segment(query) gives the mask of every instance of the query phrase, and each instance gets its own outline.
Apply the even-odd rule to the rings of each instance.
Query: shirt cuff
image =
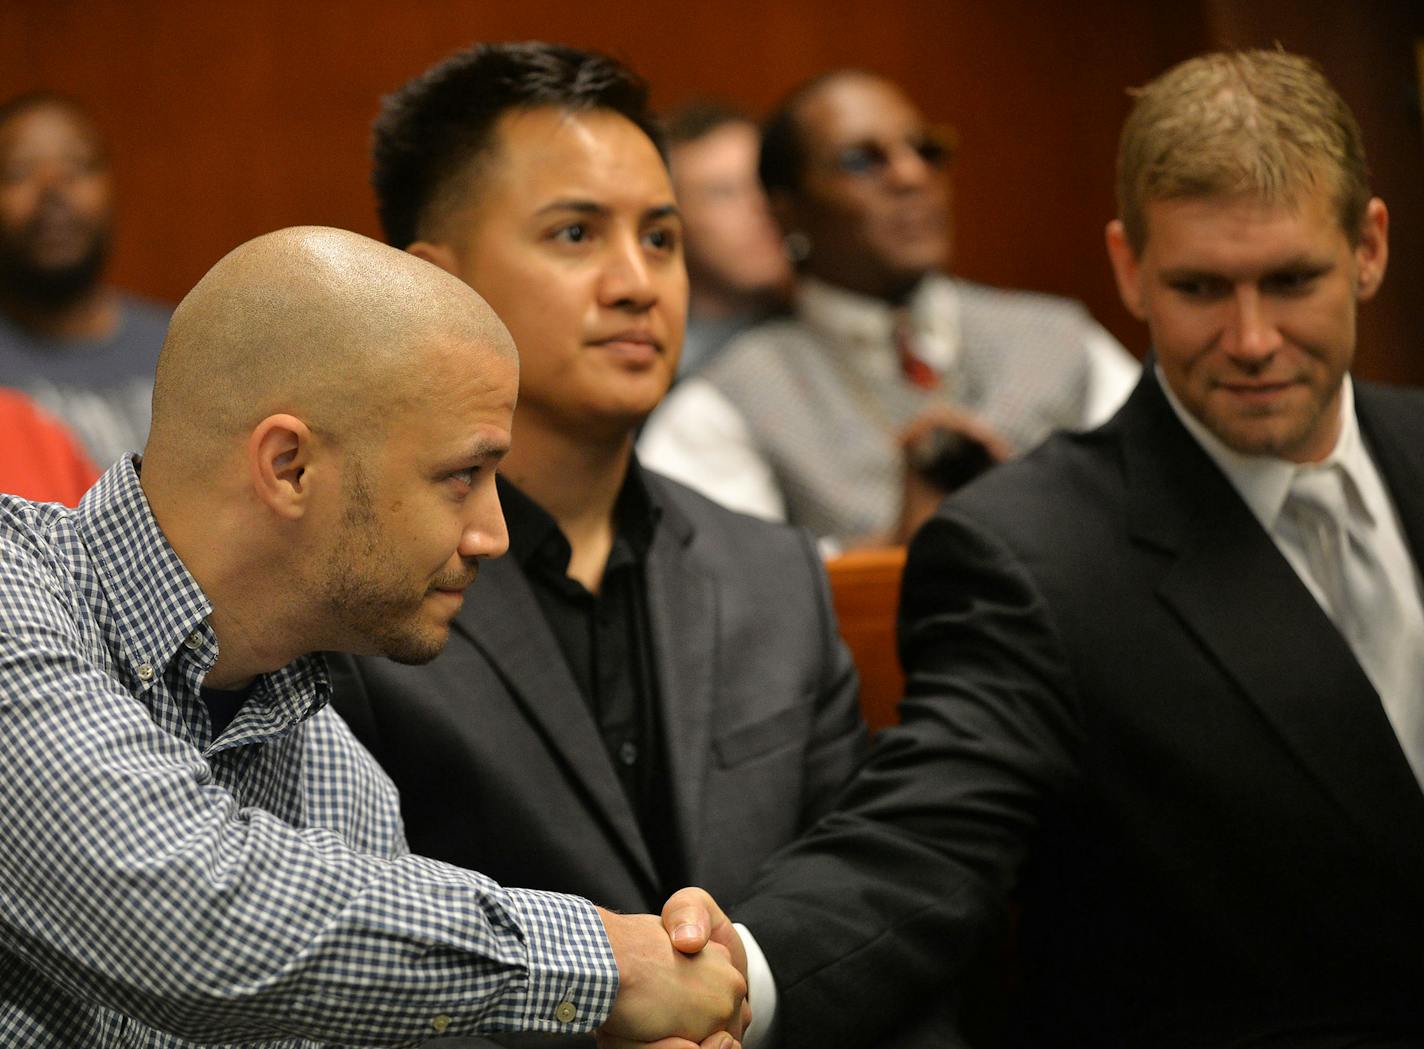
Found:
[[[580,897],[534,890],[506,889],[507,901],[525,933],[529,981],[523,1003],[510,1003],[510,1011],[518,1018],[512,1029],[561,1034],[587,1032],[601,1025],[610,1013],[619,988],[617,965],[602,922],[593,904]]]
[[[747,956],[748,970],[748,998],[752,1006],[752,1022],[745,1032],[742,1041],[743,1049],[771,1049],[775,1044],[777,1032],[776,1017],[777,995],[775,983],[768,964],[763,953],[749,929],[740,923],[734,923]]]

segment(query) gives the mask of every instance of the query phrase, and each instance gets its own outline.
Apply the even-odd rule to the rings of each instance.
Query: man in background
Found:
[[[727,900],[745,890],[757,865],[826,810],[866,743],[853,666],[839,637],[823,570],[811,538],[796,529],[740,516],[640,467],[633,450],[634,431],[667,390],[675,372],[687,300],[682,224],[640,78],[606,56],[545,43],[483,45],[455,54],[387,98],[376,124],[373,181],[387,238],[469,282],[507,323],[521,356],[521,385],[511,449],[498,474],[512,552],[488,568],[456,618],[447,652],[424,668],[367,658],[338,663],[336,706],[399,786],[412,847],[513,883],[579,893],[617,910],[655,910],[671,885],[696,884]]]
[[[686,376],[706,366],[728,341],[784,304],[791,280],[791,269],[757,173],[760,132],[754,121],[726,105],[701,101],[673,112],[665,121],[668,164],[684,227],[685,257],[689,281],[688,317],[678,374]]]
[[[18,96],[0,106],[0,383],[23,390],[74,430],[96,462],[106,467],[122,454],[142,448],[148,429],[153,373],[170,312],[117,290],[101,282],[113,235],[113,190],[107,148],[92,118],[76,101],[47,91]]]
[[[954,143],[951,133],[932,126],[896,85],[871,73],[840,69],[797,88],[764,127],[760,175],[798,267],[794,316],[768,321],[740,337],[696,379],[681,385],[651,420],[640,444],[647,463],[737,509],[799,524],[843,547],[903,541],[920,515],[905,495],[906,454],[932,426],[971,437],[998,455],[1027,450],[1058,427],[1077,428],[1104,420],[1126,395],[1139,370],[1135,361],[1076,303],[1050,296],[982,287],[947,275],[951,244],[950,177]]]

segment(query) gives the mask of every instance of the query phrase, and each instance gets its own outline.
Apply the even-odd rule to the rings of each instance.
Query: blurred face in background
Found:
[[[45,302],[63,302],[95,287],[106,259],[112,224],[112,185],[104,147],[93,124],[82,114],[63,103],[42,103],[13,115],[0,129],[0,273],[15,297]]]
[[[804,164],[798,190],[777,196],[777,214],[788,231],[803,232],[811,246],[803,268],[807,273],[850,290],[891,301],[903,296],[928,272],[948,265],[951,239],[949,163],[952,155],[944,136],[929,126],[911,101],[893,84],[868,74],[850,73],[828,80],[800,102],[796,116],[804,151]]]
[[[757,175],[759,133],[749,121],[732,121],[719,126],[700,137],[674,146],[669,154],[673,185],[683,216],[687,267],[695,305],[698,292],[734,299],[758,300],[783,288],[790,279],[790,268]]]

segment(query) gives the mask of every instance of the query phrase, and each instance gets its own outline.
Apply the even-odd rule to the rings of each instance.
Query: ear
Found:
[[[276,414],[263,419],[254,429],[249,438],[247,449],[249,469],[254,491],[258,499],[280,517],[289,520],[300,519],[309,509],[312,485],[309,471],[314,451],[314,436],[303,421],[289,414]]]
[[[1383,201],[1377,197],[1371,199],[1367,205],[1355,251],[1356,265],[1356,294],[1359,301],[1364,302],[1370,300],[1381,286],[1386,271],[1388,256],[1388,211]]]
[[[1115,219],[1107,224],[1105,231],[1105,243],[1121,299],[1128,310],[1140,320],[1146,321],[1146,306],[1143,293],[1140,263],[1127,238],[1124,226],[1120,220]]]
[[[445,243],[424,241],[416,241],[409,245],[406,250],[411,254],[433,264],[451,274],[458,277],[460,273],[459,261],[453,249]]]
[[[802,230],[801,215],[794,196],[782,188],[768,192],[766,199],[769,210],[780,231],[784,234]]]

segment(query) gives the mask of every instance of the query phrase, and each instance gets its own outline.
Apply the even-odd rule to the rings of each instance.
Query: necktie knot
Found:
[[[920,352],[918,340],[909,311],[902,308],[896,312],[893,324],[892,335],[902,375],[918,389],[931,390],[939,386],[939,375]]]
[[[1325,516],[1344,527],[1348,520],[1349,512],[1345,494],[1343,474],[1338,466],[1333,465],[1325,468],[1307,467],[1298,469],[1291,482],[1289,500],[1310,513]]]
[[[1294,474],[1284,509],[1298,528],[1312,575],[1323,592],[1331,616],[1348,634],[1351,627],[1351,605],[1346,576],[1346,561],[1350,554],[1348,520],[1349,513],[1343,486],[1343,477],[1337,466],[1326,467],[1302,467]]]

